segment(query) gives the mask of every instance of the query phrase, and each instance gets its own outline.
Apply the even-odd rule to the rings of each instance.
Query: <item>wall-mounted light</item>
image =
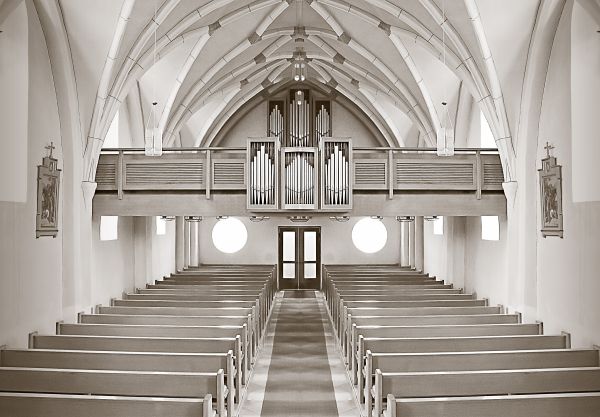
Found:
[[[381,220],[379,221],[383,220],[383,216],[370,216],[370,218],[376,220]]]
[[[407,222],[412,222],[415,220],[413,216],[396,216],[396,220],[402,223]]]
[[[222,216],[216,216],[216,219],[219,220],[223,220],[228,219],[229,216],[225,216],[221,215]]]
[[[260,222],[271,219],[267,216],[250,216],[249,219],[250,221],[255,222]]]
[[[302,223],[307,222],[312,218],[309,216],[289,216],[288,219],[293,222],[296,223]]]
[[[330,216],[329,219],[333,221],[342,222],[347,222],[351,219],[347,216]]]
[[[187,222],[199,222],[203,220],[203,217],[201,216],[185,216],[184,219]]]

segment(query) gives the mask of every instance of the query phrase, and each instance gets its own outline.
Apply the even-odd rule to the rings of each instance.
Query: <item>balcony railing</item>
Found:
[[[453,157],[439,157],[433,148],[352,147],[348,141],[333,139],[323,141],[320,148],[312,148],[311,155],[303,159],[301,153],[306,150],[279,147],[278,142],[262,138],[249,142],[249,147],[173,148],[164,149],[162,157],[146,157],[142,148],[103,149],[96,172],[97,191],[104,193],[114,192],[120,200],[128,193],[152,192],[201,193],[210,199],[212,193],[247,193],[247,209],[278,210],[294,210],[294,203],[298,209],[327,210],[352,210],[352,194],[371,193],[385,193],[391,198],[402,194],[451,192],[472,193],[479,200],[484,193],[502,191],[503,171],[497,149],[458,148]],[[308,189],[297,188],[304,180]],[[295,171],[303,173],[299,178]]]

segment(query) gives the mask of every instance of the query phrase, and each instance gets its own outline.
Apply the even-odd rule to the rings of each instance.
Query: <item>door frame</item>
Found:
[[[310,289],[321,290],[321,226],[278,226],[278,289],[282,290],[289,289]],[[316,265],[316,278],[304,278],[304,245],[304,231],[312,231],[316,232]],[[294,232],[296,245],[295,250],[295,261],[283,261],[283,232]],[[283,279],[283,263],[295,263],[295,279]],[[286,283],[292,281],[296,281],[296,285],[291,287],[283,286],[282,283]]]

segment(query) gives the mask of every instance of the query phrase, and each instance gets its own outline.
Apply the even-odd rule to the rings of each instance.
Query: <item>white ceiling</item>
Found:
[[[288,59],[298,44],[283,29],[292,27],[318,28],[326,30],[318,40],[312,33],[303,44],[310,57],[343,71],[359,82],[359,89],[331,68],[327,72],[338,83],[369,102],[361,90],[377,85],[391,95],[376,106],[383,119],[391,121],[390,130],[401,136],[410,131],[413,123],[422,130],[435,129],[442,114],[441,101],[448,101],[450,112],[455,114],[458,87],[460,82],[477,100],[498,81],[501,88],[510,129],[516,122],[528,45],[540,0],[230,0],[60,0],[70,41],[78,83],[84,125],[89,126],[94,110],[108,124],[120,105],[108,96],[122,99],[137,90],[133,87],[139,82],[143,101],[157,101],[167,123],[163,137],[185,126],[195,135],[202,136],[207,120],[221,116],[203,107],[220,108],[227,112],[250,90],[261,83],[275,66],[259,74],[224,106],[216,106],[208,99],[206,106],[194,106],[195,114],[180,111],[194,105],[194,98],[207,98],[203,91],[243,64],[252,63],[217,87],[227,91],[265,64],[252,61],[281,36],[285,37],[272,54],[279,60]],[[188,59],[190,52],[207,26],[238,10],[243,16],[228,24],[222,21],[195,58]],[[159,15],[160,24],[157,31],[159,60],[154,69],[148,70],[152,63],[155,8],[169,11]],[[380,21],[402,31],[401,42],[407,49],[400,51],[385,31],[377,28]],[[479,8],[484,32],[479,38],[466,7],[471,1]],[[312,39],[325,42],[347,61],[343,64],[331,61],[325,50],[313,44]],[[492,104],[487,113],[491,125],[500,130],[502,116]],[[495,70],[491,72],[482,55],[482,35],[492,54]],[[437,21],[436,8],[444,13],[451,27],[444,33]],[[251,45],[243,45],[253,35],[262,21],[265,34]],[[472,57],[458,69],[452,67],[452,56]],[[109,81],[107,93],[97,90],[103,71]],[[242,48],[240,53],[223,62],[224,56],[239,44]],[[345,35],[340,40],[330,36],[337,23]],[[113,65],[106,65],[111,43],[116,53]],[[210,5],[217,7],[201,18],[197,10]],[[211,76],[206,75],[207,71],[220,61],[224,64]],[[402,8],[400,18],[390,13],[390,5]],[[105,129],[101,122],[89,135],[95,137]],[[441,41],[446,45],[447,66],[442,61]],[[394,106],[394,95],[410,105]],[[192,18],[194,22],[173,35],[173,30],[181,27]],[[412,114],[399,115],[413,106],[418,108]],[[317,12],[320,7],[328,17],[327,21]],[[291,71],[286,70],[280,76],[291,78]],[[368,13],[361,19],[354,11]],[[8,0],[0,1],[0,13]],[[373,56],[364,56],[361,46]],[[176,39],[183,33],[183,43]],[[142,60],[144,52],[150,59]],[[117,27],[125,27],[121,34]],[[351,38],[350,45],[343,43]]]

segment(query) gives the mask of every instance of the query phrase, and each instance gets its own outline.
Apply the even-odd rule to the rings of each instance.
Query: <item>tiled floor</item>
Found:
[[[298,300],[283,298],[283,293],[279,293],[276,300],[261,352],[250,381],[248,390],[239,415],[243,417],[260,417],[263,410],[263,403],[269,375],[269,369],[272,362],[273,346],[277,321],[281,317],[282,303],[286,303],[283,315],[289,319],[290,310],[298,313],[304,313],[305,320],[310,320],[314,330],[315,322],[319,321],[323,323],[326,350],[321,346],[309,346],[305,345],[299,350],[299,354],[315,354],[309,352],[326,352],[327,358],[320,358],[329,364],[329,370],[331,374],[331,384],[324,384],[325,387],[333,387],[338,417],[360,417],[346,373],[336,346],[324,301],[320,293],[316,294],[316,300]],[[311,381],[301,381],[300,378],[311,378],[311,372],[300,372],[294,375],[294,388],[304,392],[290,391],[295,392],[296,396],[289,400],[288,408],[283,400],[281,415],[289,416],[317,414],[314,409],[314,403],[307,406],[307,410],[298,409],[298,398],[316,396],[317,392],[311,393],[312,385]],[[271,381],[271,390],[262,417],[273,415],[273,402],[274,398],[273,387],[273,381]],[[271,372],[272,378],[283,378],[282,383],[285,384],[285,375],[278,375],[277,370],[284,358],[276,358],[273,362],[277,367]],[[321,336],[313,343],[323,343],[323,336]],[[329,404],[327,415],[331,415],[331,404]],[[319,374],[328,376],[326,371]],[[311,338],[306,337],[309,344]],[[327,395],[323,396],[326,401]]]

